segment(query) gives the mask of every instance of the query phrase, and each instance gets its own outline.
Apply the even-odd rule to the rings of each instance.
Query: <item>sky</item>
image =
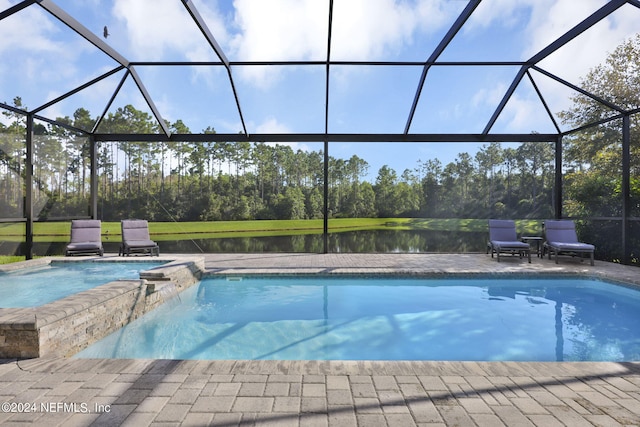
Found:
[[[9,104],[18,95],[30,111],[115,68],[118,64],[36,4],[0,21],[0,102]],[[329,0],[191,0],[229,61],[324,61],[327,57]],[[468,2],[464,0],[334,0],[331,59],[338,61],[425,61]],[[181,0],[56,0],[56,4],[129,61],[221,61],[191,19]],[[466,24],[440,56],[439,61],[519,61],[528,59],[602,6],[607,0],[483,0]],[[230,68],[248,133],[324,133],[325,65],[273,66],[236,66]],[[403,133],[423,67],[361,66],[331,66],[328,127],[330,133]],[[481,133],[520,67],[512,66],[431,67],[409,133]],[[244,130],[224,66],[176,66],[154,67],[139,65],[135,68],[163,118],[172,122],[181,119],[195,134],[210,126],[220,133],[237,133]],[[576,85],[592,68],[603,62],[616,46],[640,31],[640,9],[628,4],[539,63],[541,67]],[[464,150],[474,154],[479,144],[331,143],[330,156],[346,159],[356,154],[368,162],[372,178],[385,163],[401,174],[404,169],[417,167],[417,162],[437,158],[446,164]],[[552,133],[556,130],[527,79],[518,88],[490,132],[501,133]],[[93,116],[101,115],[124,74],[120,72],[40,112],[46,118],[71,116],[78,107],[88,108]],[[554,114],[571,107],[572,91],[534,71],[536,82]],[[131,77],[125,81],[109,112],[127,104],[151,112]],[[293,148],[320,150],[323,145],[299,142]],[[0,12],[19,1],[0,0]],[[103,27],[108,26],[109,37],[103,38]]]

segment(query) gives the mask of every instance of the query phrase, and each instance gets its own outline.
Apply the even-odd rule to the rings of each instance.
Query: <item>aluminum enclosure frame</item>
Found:
[[[426,54],[426,61],[336,61],[331,58],[334,0],[328,0],[327,31],[327,53],[325,61],[230,61],[211,30],[191,0],[180,0],[191,18],[220,62],[137,62],[129,60],[51,0],[24,0],[0,12],[0,25],[4,19],[29,7],[40,7],[116,62],[117,66],[97,77],[29,111],[0,102],[0,108],[26,116],[27,132],[26,136],[25,211],[24,218],[4,219],[0,221],[26,222],[26,242],[28,259],[32,256],[33,238],[33,200],[31,187],[33,183],[33,138],[34,120],[38,120],[86,135],[90,139],[91,189],[89,217],[97,216],[97,176],[96,145],[104,141],[156,142],[176,141],[191,142],[323,142],[325,159],[324,178],[328,183],[328,158],[331,142],[375,143],[410,142],[420,143],[439,142],[468,142],[473,143],[496,142],[551,142],[555,144],[555,163],[556,167],[554,200],[556,218],[562,218],[562,139],[566,135],[613,120],[622,119],[623,126],[622,135],[622,241],[625,264],[630,261],[629,235],[631,222],[639,219],[630,217],[630,116],[640,113],[639,109],[628,110],[587,91],[540,67],[540,62],[625,5],[640,9],[640,0],[611,0],[525,61],[438,61],[441,55],[480,5],[483,0],[470,0],[435,48]],[[240,66],[325,66],[324,133],[251,134],[247,128],[242,103],[234,82],[233,69]],[[355,134],[331,133],[329,128],[330,100],[331,96],[330,77],[334,66],[378,66],[423,67],[411,104],[404,128],[397,133],[375,134]],[[243,129],[240,134],[172,134],[137,70],[149,66],[186,66],[209,66],[225,68]],[[430,71],[436,67],[461,67],[466,66],[511,66],[520,67],[480,134],[437,134],[411,133],[414,116]],[[531,69],[613,110],[614,116],[596,123],[586,123],[577,129],[561,132],[542,94],[538,89]],[[104,109],[90,132],[40,115],[43,110],[123,70],[125,74],[105,105]],[[132,78],[163,132],[159,134],[106,134],[98,132],[99,125],[128,77]],[[529,79],[557,132],[550,134],[497,134],[491,132],[498,118],[524,78]],[[326,250],[328,190],[325,184],[324,201],[325,224],[324,229]]]

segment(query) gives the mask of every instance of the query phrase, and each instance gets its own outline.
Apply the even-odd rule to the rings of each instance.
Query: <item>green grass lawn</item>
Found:
[[[259,237],[310,234],[321,234],[323,230],[323,219],[313,220],[258,220],[236,221],[184,222],[149,222],[150,233],[154,240],[182,240],[198,238]],[[487,219],[434,219],[412,218],[342,218],[329,220],[329,232],[341,232],[363,230],[428,230],[481,232],[487,230]],[[34,224],[34,240],[42,242],[67,242],[70,234],[70,222],[45,222]],[[20,242],[24,240],[24,223],[1,223],[0,228],[0,241]],[[120,222],[102,222],[103,240],[121,242]],[[539,234],[541,230],[541,221],[537,220],[517,220],[518,231],[523,234]]]
[[[25,256],[8,256],[0,255],[0,264],[7,264],[15,262],[23,261],[25,260]]]
[[[149,222],[150,234],[157,240],[175,240],[200,238],[250,237],[309,234],[321,234],[323,230],[323,219],[314,220],[258,220],[236,221],[182,222]],[[342,231],[388,229],[409,229],[413,228],[410,224],[412,220],[408,218],[394,219],[368,218],[351,218],[347,219],[333,219],[328,222],[331,231]],[[63,242],[68,240],[70,232],[70,222],[45,222],[34,224],[34,241]],[[17,242],[24,239],[24,223],[2,223],[0,227],[0,240]],[[102,222],[102,236],[108,240],[120,242],[121,238],[120,222]]]

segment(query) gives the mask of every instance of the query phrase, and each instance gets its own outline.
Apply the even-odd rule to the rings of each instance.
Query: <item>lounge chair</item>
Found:
[[[72,220],[71,225],[70,242],[66,247],[65,252],[65,256],[78,255],[83,255],[96,254],[103,257],[104,252],[101,240],[101,220]]]
[[[149,253],[152,257],[154,254],[159,257],[159,247],[156,242],[152,241],[149,236],[148,223],[146,220],[121,220],[122,242],[119,251],[119,255],[124,255],[128,256],[132,253]]]
[[[531,263],[531,249],[529,244],[518,240],[515,223],[513,220],[489,220],[489,239],[487,251],[491,250],[491,258],[496,253],[498,262],[500,262],[500,253],[509,253],[513,255],[518,254],[521,258],[525,253],[528,258],[528,262]]]
[[[558,264],[558,255],[562,254],[574,256],[579,255],[582,259],[584,254],[590,255],[590,262],[593,267],[594,263],[594,254],[595,246],[590,244],[579,242],[576,234],[574,221],[568,220],[547,220],[544,224],[546,241],[543,247],[543,251],[548,253],[548,258],[551,259],[552,252],[555,256],[555,263]]]

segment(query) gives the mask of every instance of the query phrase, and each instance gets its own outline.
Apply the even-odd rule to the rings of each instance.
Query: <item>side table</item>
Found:
[[[531,245],[532,241],[536,243],[536,253],[538,258],[542,256],[541,249],[541,245],[543,238],[538,236],[522,236],[521,239],[523,242],[528,243]]]

